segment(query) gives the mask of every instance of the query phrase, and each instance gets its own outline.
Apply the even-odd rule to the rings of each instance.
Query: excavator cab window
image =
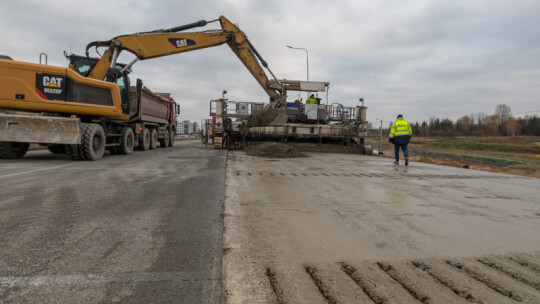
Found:
[[[68,56],[68,60],[70,61],[70,64],[76,72],[85,77],[88,76],[89,73],[93,64],[94,66],[99,60],[99,58],[90,58],[90,59],[86,57],[73,54],[72,54]],[[119,71],[126,65],[120,64],[116,64],[114,68],[118,71]],[[130,73],[132,69],[128,69],[126,73]]]
[[[70,63],[74,70],[82,76],[86,77],[88,74],[91,68],[91,63],[87,57],[80,56],[72,54],[72,55],[68,56]],[[94,58],[91,58],[92,64],[98,63],[98,59]]]
[[[129,77],[126,72],[123,75],[119,77],[116,81],[116,83],[119,87],[121,96],[121,102],[122,112],[128,114],[130,114],[130,105],[129,100],[130,96],[129,95],[130,81]]]

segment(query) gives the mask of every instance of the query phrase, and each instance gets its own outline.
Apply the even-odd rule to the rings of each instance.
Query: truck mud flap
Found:
[[[81,138],[79,127],[81,121],[77,118],[56,117],[35,115],[7,114],[0,114],[0,141],[34,143],[61,144],[80,144]]]

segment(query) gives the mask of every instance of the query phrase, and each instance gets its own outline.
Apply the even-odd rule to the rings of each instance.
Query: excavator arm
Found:
[[[88,76],[89,78],[112,81],[116,79],[118,71],[114,69],[119,54],[123,51],[128,51],[137,57],[123,69],[131,67],[137,61],[197,50],[227,43],[232,50],[260,85],[270,97],[270,101],[281,103],[284,99],[284,88],[269,69],[267,64],[249,41],[246,34],[222,15],[219,19],[222,29],[202,32],[194,32],[178,33],[184,30],[204,26],[208,23],[204,20],[170,29],[119,36],[108,41],[99,41],[88,44],[86,50],[87,57],[90,47],[103,47],[107,48],[100,60],[92,68]],[[263,67],[267,68],[276,81],[270,82],[264,71]]]

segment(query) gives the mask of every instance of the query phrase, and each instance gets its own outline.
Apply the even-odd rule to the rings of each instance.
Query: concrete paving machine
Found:
[[[218,134],[218,140],[214,140],[213,144],[216,149],[239,146],[247,141],[273,141],[286,142],[292,140],[314,142],[320,144],[327,141],[338,142],[355,147],[358,152],[369,155],[373,155],[373,148],[365,143],[368,124],[366,117],[367,109],[360,98],[361,106],[348,107],[337,103],[328,104],[328,82],[322,82],[286,80],[278,81],[285,87],[284,91],[317,92],[326,92],[326,103],[323,103],[321,98],[316,98],[317,102],[313,104],[304,104],[298,101],[285,103],[284,117],[278,118],[272,117],[273,121],[268,122],[264,116],[273,109],[270,105],[261,103],[232,101],[222,98],[210,101],[210,109],[211,123],[206,122],[207,128],[213,135]]]

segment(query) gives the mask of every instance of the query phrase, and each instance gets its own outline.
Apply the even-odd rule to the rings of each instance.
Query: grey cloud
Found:
[[[368,119],[382,118],[391,121],[397,112],[403,113],[411,120],[427,120],[430,116],[457,117],[474,112],[492,112],[497,104],[506,103],[517,113],[536,109],[538,104],[540,71],[540,20],[537,16],[540,6],[539,1],[449,1],[435,0],[399,1],[357,1],[353,0],[327,1],[273,1],[219,0],[192,2],[171,0],[159,1],[58,1],[54,3],[35,1],[14,1],[3,3],[0,13],[0,54],[6,54],[20,60],[37,62],[39,53],[49,53],[49,64],[67,66],[61,51],[83,53],[87,43],[94,40],[106,40],[122,34],[172,27],[204,19],[213,19],[223,15],[240,25],[279,78],[302,79],[306,77],[305,52],[286,49],[287,44],[309,49],[310,79],[331,82],[330,101],[356,106],[359,97],[364,97],[369,108]],[[209,100],[219,97],[224,88],[232,100],[267,102],[267,96],[227,46],[219,47],[136,63],[133,76],[142,78],[147,86],[156,91],[170,91],[183,108],[182,119],[198,120],[207,116]],[[218,28],[219,24],[213,23],[199,30]],[[133,56],[125,53],[120,60],[129,61]]]

